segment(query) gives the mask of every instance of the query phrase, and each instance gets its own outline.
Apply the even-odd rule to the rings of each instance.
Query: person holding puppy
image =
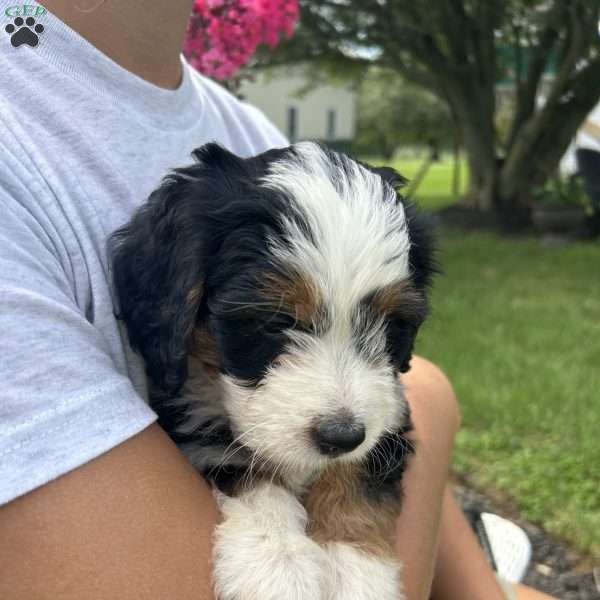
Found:
[[[191,7],[191,0],[117,3],[113,1],[49,0],[42,5],[1,1],[6,30],[0,53],[0,299],[0,328],[2,393],[0,431],[0,596],[5,600],[28,598],[211,598],[211,536],[219,515],[209,488],[155,421],[155,416],[145,402],[147,391],[142,360],[131,352],[115,315],[105,245],[110,232],[125,223],[169,169],[189,163],[191,150],[213,139],[243,157],[288,143],[258,110],[239,102],[216,84],[198,75],[181,59],[180,52]],[[414,422],[418,451],[411,460],[404,480],[405,500],[396,530],[407,599],[444,598],[492,600],[506,598],[451,494],[447,481],[453,441],[460,422],[459,408],[449,381],[435,365],[417,356],[403,379]],[[533,600],[548,597],[519,585],[514,597]]]

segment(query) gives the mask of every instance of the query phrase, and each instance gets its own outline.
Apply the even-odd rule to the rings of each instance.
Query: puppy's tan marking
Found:
[[[424,305],[425,301],[422,295],[414,287],[411,281],[405,279],[386,286],[374,292],[368,301],[369,306],[380,316],[385,316],[396,313],[408,318],[420,316],[424,311]]]
[[[199,327],[194,330],[190,347],[190,357],[201,363],[201,364],[209,374],[213,374],[217,372],[220,366],[219,354],[217,348],[216,341],[205,327]]]
[[[186,303],[185,310],[190,312],[193,315],[197,314],[203,293],[203,286],[202,282],[199,282],[187,292],[185,303]],[[194,326],[194,318],[187,319],[187,325],[185,331],[186,338],[192,334]],[[169,318],[173,318],[175,316],[171,314]],[[193,346],[193,338],[191,343]]]
[[[395,531],[395,524],[400,508],[400,502],[394,499],[382,499],[376,501],[367,497],[361,477],[362,466],[338,463],[326,470],[305,496],[304,504],[309,516],[309,534],[316,542],[323,543],[334,541],[347,543],[375,556],[396,558],[394,549]]]
[[[203,294],[203,285],[201,282],[192,287],[188,293],[186,299],[187,304],[191,306],[196,306],[200,300]]]
[[[289,275],[266,273],[262,283],[262,295],[273,303],[273,307],[293,317],[302,324],[309,325],[315,322],[322,308],[322,301],[318,289],[308,276],[297,272]]]

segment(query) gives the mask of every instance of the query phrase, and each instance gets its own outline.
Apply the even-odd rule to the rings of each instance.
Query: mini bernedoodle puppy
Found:
[[[434,270],[431,233],[423,216],[395,190],[404,180],[392,169],[374,168],[308,141],[243,160],[213,143],[194,151],[195,165],[174,170],[127,225],[112,236],[113,273],[119,317],[124,321],[131,345],[143,356],[152,385],[151,401],[161,423],[201,473],[213,483],[223,516],[214,539],[214,586],[219,600],[396,600],[402,598],[400,568],[394,553],[394,522],[400,510],[400,481],[411,446],[405,435],[411,428],[408,407],[398,375],[408,369],[415,336],[427,313],[427,292]]]

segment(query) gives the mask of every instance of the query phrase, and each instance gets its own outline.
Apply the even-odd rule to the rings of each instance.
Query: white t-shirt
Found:
[[[123,331],[113,314],[106,249],[106,238],[128,219],[170,168],[191,163],[191,150],[214,139],[239,155],[252,155],[287,142],[257,109],[241,103],[215,83],[198,75],[185,62],[183,81],[176,91],[163,90],[124,70],[48,12],[36,9],[35,25],[44,25],[37,46],[10,43],[20,24],[4,12],[15,2],[0,1],[0,151],[0,503],[6,502],[71,470],[133,436],[154,421],[155,416],[146,403],[145,376],[140,358],[129,350]],[[6,24],[13,24],[13,35],[5,31]]]

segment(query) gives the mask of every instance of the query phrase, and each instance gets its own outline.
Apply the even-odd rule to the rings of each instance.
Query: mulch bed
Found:
[[[500,499],[491,498],[480,493],[463,482],[455,485],[455,492],[464,510],[475,510],[494,513],[514,521],[527,532],[533,547],[532,561],[523,583],[553,596],[561,600],[600,600],[600,565],[593,566],[590,560],[546,533],[539,527],[527,522],[516,516],[514,508]]]
[[[486,212],[464,205],[454,204],[434,212],[435,218],[438,224],[467,231],[489,231],[505,235],[530,235],[534,233],[528,211],[518,211],[500,214],[493,211]]]
[[[433,213],[434,220],[438,226],[470,232],[475,231],[491,232],[510,237],[519,237],[536,235],[540,236],[533,226],[528,209],[515,209],[501,213],[492,211],[488,212],[481,211],[469,206],[458,204],[454,204],[438,210]],[[588,218],[582,227],[569,233],[555,234],[543,234],[541,238],[550,238],[550,244],[561,241],[566,242],[580,239],[588,240],[600,237],[600,213]]]

